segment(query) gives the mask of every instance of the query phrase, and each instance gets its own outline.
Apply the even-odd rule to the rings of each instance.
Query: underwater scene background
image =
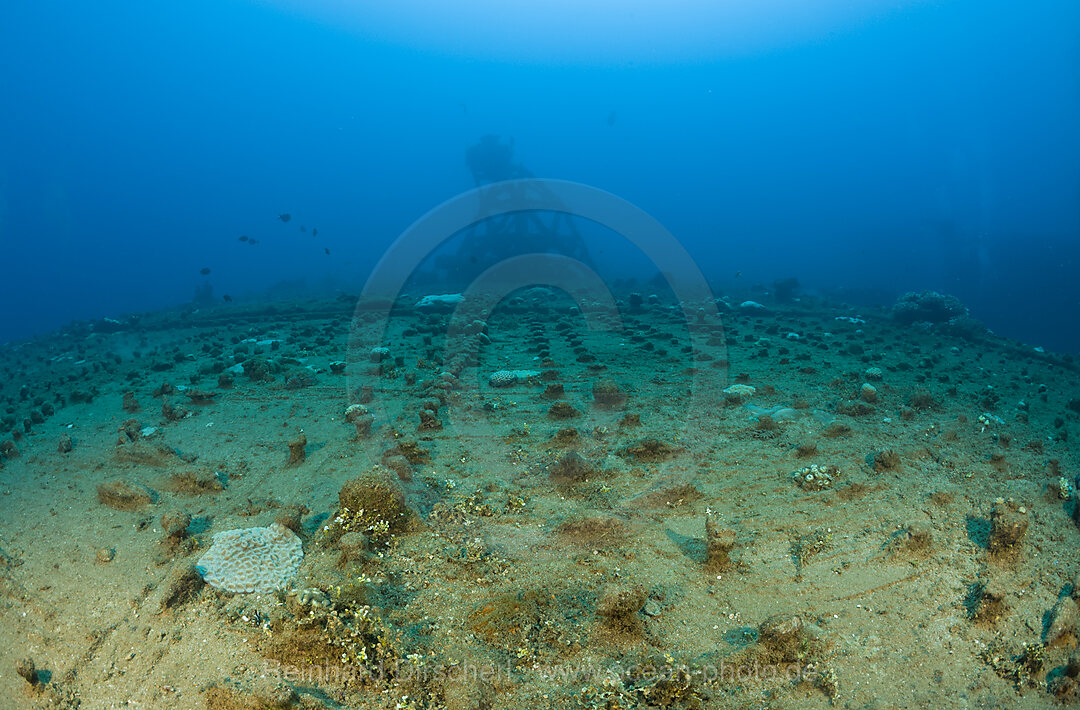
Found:
[[[1080,6],[1070,1],[608,2],[255,1],[73,4],[47,1],[0,9],[0,300],[0,708],[394,709],[1080,707],[1080,279]]]
[[[1075,3],[1042,1],[1022,8],[1005,2],[801,3],[776,0],[752,9],[726,4],[589,3],[572,13],[568,3],[519,3],[517,9],[479,0],[451,10],[416,0],[391,10],[368,3],[198,3],[154,7],[118,1],[89,9],[45,2],[5,9],[3,56],[7,110],[3,112],[2,231],[9,270],[0,287],[9,309],[0,338],[25,337],[66,323],[187,302],[209,266],[214,294],[257,297],[271,287],[358,290],[387,245],[422,213],[474,185],[464,154],[486,134],[514,140],[514,158],[537,176],[578,181],[613,192],[650,213],[678,237],[711,280],[725,288],[795,277],[806,287],[886,306],[905,291],[933,289],[956,295],[997,333],[1060,351],[1076,352],[1077,264],[1080,82]],[[596,264],[613,275],[629,265],[647,278],[650,268],[616,244],[597,252]],[[254,249],[236,240],[245,233],[259,240]]]

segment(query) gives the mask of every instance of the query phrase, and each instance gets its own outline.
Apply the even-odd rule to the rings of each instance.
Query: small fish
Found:
[[[284,213],[279,215],[279,219],[284,223],[286,223],[290,221],[291,217],[292,216],[288,213]]]
[[[302,225],[300,227],[300,231],[302,232],[306,232],[306,227]]]
[[[233,300],[231,296],[227,294],[226,293],[223,297],[223,298],[226,303],[231,303]]]
[[[258,241],[254,238],[249,238],[248,243],[250,245],[255,245],[257,242]]]
[[[246,242],[250,239],[247,235],[243,235],[239,237],[239,241],[242,242]]]
[[[317,228],[313,228],[312,231],[312,236],[315,237],[316,237],[318,233]]]
[[[606,122],[609,127],[613,126],[616,122],[616,111],[612,110],[609,115]]]
[[[200,274],[205,275],[203,276],[208,275],[211,273],[211,269],[209,267],[205,267],[200,270]]]
[[[736,278],[742,277],[740,276],[742,275],[741,271],[737,271],[734,276]]]
[[[325,253],[326,255],[330,255],[330,251],[328,248],[324,248]]]

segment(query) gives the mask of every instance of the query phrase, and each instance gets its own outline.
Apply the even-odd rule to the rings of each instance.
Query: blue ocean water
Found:
[[[513,161],[535,176],[580,182],[614,193],[652,215],[677,237],[718,290],[770,287],[778,279],[796,277],[803,290],[866,304],[889,304],[904,291],[932,289],[956,295],[996,333],[1055,351],[1080,352],[1080,133],[1080,5],[1070,1],[827,2],[703,3],[453,3],[442,7],[418,0],[390,4],[309,1],[72,4],[50,1],[5,5],[0,12],[0,242],[3,246],[1,342],[50,331],[68,322],[184,304],[208,284],[219,302],[314,292],[357,292],[386,248],[417,218],[475,184],[464,156],[488,134],[513,147]],[[585,234],[593,260],[606,278],[648,273],[648,263],[611,236]]]

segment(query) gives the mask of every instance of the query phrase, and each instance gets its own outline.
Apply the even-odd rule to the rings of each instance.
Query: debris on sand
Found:
[[[139,484],[134,484],[121,479],[117,479],[108,483],[104,483],[98,486],[97,491],[98,500],[105,505],[120,510],[132,511],[137,510],[153,503],[158,499],[157,493],[153,490]]]

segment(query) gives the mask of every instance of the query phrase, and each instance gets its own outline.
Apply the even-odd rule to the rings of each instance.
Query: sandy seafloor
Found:
[[[995,337],[968,340],[824,302],[727,311],[701,320],[663,302],[599,315],[591,327],[568,299],[533,293],[509,303],[447,345],[443,315],[399,309],[388,322],[350,298],[143,314],[138,322],[78,327],[0,348],[3,429],[22,432],[0,461],[0,707],[186,708],[1039,708],[1080,705],[1067,663],[1078,642],[1074,578],[1080,568],[1080,536],[1070,489],[1080,468],[1080,362]],[[204,585],[193,568],[218,531],[267,525],[276,520],[298,529],[306,556],[287,594],[228,594]],[[362,548],[342,551],[333,527],[344,482],[359,477],[395,514]],[[368,384],[374,422],[366,438],[345,420],[345,409]],[[491,387],[487,378],[502,368],[543,373],[505,387]],[[796,472],[815,463],[830,472],[823,488],[797,483]],[[722,391],[736,382],[756,388],[741,402]],[[608,402],[594,402],[594,383],[616,384]],[[289,463],[290,445],[302,432],[304,461]],[[118,480],[151,500],[119,496]],[[132,391],[140,410],[124,411],[124,393]],[[434,411],[437,423],[420,429],[423,409]],[[379,364],[368,353],[373,344],[388,348]],[[365,676],[381,660],[385,674]],[[707,550],[706,519],[715,537]]]

